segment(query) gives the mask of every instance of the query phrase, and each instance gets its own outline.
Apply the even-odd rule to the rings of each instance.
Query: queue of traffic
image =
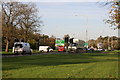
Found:
[[[84,44],[83,42],[81,45],[79,39],[73,39],[72,42],[68,42],[67,47],[65,41],[60,39],[56,39],[55,44],[55,51],[62,52],[68,52],[72,53],[70,52],[77,53],[84,53],[89,51],[92,52],[95,50],[92,48],[87,48]],[[23,42],[15,42],[13,48],[13,53],[18,54],[32,54],[33,52],[33,50],[31,48],[29,43]],[[53,52],[54,50],[49,46],[41,46],[40,44],[39,48],[39,52]]]

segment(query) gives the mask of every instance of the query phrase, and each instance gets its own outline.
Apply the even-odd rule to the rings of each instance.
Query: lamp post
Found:
[[[73,34],[73,38],[75,38],[75,34]]]
[[[86,17],[86,48],[88,48],[88,32],[87,28],[88,24],[88,16],[87,15],[83,15],[77,14],[74,16],[82,16]]]

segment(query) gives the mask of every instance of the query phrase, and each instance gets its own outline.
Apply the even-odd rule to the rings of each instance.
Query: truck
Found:
[[[81,40],[77,39],[73,39],[73,43],[69,43],[68,50],[68,52],[79,53],[84,53],[86,50],[86,48],[84,48],[84,44],[85,42]]]

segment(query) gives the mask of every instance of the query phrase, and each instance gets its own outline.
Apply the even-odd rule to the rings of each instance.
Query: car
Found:
[[[93,48],[89,48],[88,47],[87,52],[94,52],[94,49]]]
[[[65,52],[65,47],[63,46],[58,46],[58,52]]]
[[[99,51],[105,51],[105,50],[101,48],[102,49],[96,49]]]

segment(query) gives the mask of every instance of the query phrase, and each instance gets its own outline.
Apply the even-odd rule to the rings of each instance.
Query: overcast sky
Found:
[[[45,34],[50,36],[53,35],[56,37],[61,38],[66,34],[68,34],[72,37],[77,38],[84,40],[86,39],[86,28],[88,31],[88,39],[95,39],[99,37],[100,35],[105,36],[116,36],[118,35],[118,31],[110,28],[109,25],[104,23],[103,20],[108,18],[108,7],[102,7],[101,5],[96,2],[51,2],[47,3],[45,2],[36,2],[36,4],[39,10],[39,16],[42,16],[41,20],[42,19],[44,23],[44,26],[40,29],[42,29],[42,34]]]

